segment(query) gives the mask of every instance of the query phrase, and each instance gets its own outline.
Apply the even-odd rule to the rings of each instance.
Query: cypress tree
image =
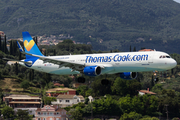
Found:
[[[133,51],[136,51],[136,47],[135,48],[134,46]]]
[[[22,59],[21,54],[21,52],[19,52],[19,60],[21,60]]]
[[[16,71],[15,72],[17,76],[18,74],[18,65],[16,61],[15,65],[15,69]]]
[[[152,74],[151,86],[151,89],[154,85],[154,78]]]
[[[17,44],[15,40],[12,41],[13,49],[13,55],[18,55],[17,48]]]
[[[0,37],[0,50],[2,50],[1,47],[1,34]]]
[[[130,46],[130,53],[131,51],[131,44]]]
[[[31,79],[32,75],[32,73],[30,69],[29,72],[29,81],[33,80]]]
[[[11,39],[10,44],[10,55],[13,55],[13,44]]]
[[[1,51],[4,52],[4,42],[2,42],[1,45]]]
[[[32,69],[31,80],[35,79],[34,78],[34,69]]]
[[[55,48],[53,52],[54,56],[56,55],[56,51]]]
[[[7,49],[6,38],[6,34],[4,37],[4,53],[7,53]]]
[[[35,42],[37,46],[37,35],[36,37],[36,41]]]

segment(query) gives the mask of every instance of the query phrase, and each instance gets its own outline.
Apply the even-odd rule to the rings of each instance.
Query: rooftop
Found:
[[[75,97],[77,95],[58,95],[57,98],[62,99],[71,99]]]
[[[54,89],[50,89],[47,91],[46,92],[50,93],[50,92],[63,91],[77,91],[75,89],[65,88],[52,88]]]
[[[5,100],[6,98],[19,99],[42,99],[39,97],[33,97],[26,95],[11,95],[6,97],[5,96]]]
[[[152,95],[156,94],[156,93],[146,90],[142,90],[138,91],[146,94],[152,94]]]
[[[8,103],[15,104],[42,104],[40,102],[36,102],[26,101],[12,101]]]

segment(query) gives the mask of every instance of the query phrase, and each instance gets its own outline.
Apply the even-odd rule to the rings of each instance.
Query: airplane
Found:
[[[97,76],[105,74],[119,74],[120,77],[126,80],[128,80],[135,79],[137,76],[137,72],[154,71],[166,71],[166,70],[174,68],[177,64],[177,62],[172,58],[167,53],[159,51],[155,51],[133,52],[128,52],[110,53],[88,54],[76,55],[72,55],[50,56],[45,56],[41,53],[36,44],[29,33],[27,32],[22,32],[24,48],[24,51],[18,41],[17,42],[19,49],[26,57],[26,59],[18,61],[20,65],[39,71],[40,71],[52,74],[62,75],[83,74],[87,76]],[[84,77],[79,77],[77,81],[82,83],[86,82]],[[104,79],[100,82],[103,84],[108,84],[108,79]]]

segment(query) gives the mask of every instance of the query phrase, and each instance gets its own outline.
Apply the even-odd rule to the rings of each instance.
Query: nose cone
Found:
[[[177,63],[173,58],[170,63],[170,67],[172,68],[176,67]]]

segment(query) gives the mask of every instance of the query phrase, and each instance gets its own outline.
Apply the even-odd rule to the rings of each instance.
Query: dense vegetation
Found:
[[[75,119],[79,120],[84,117],[89,118],[93,115],[93,117],[100,118],[110,118],[114,117],[122,119],[154,119],[158,119],[156,117],[166,117],[167,109],[170,118],[179,117],[180,103],[179,105],[180,97],[180,75],[179,77],[180,70],[179,66],[180,62],[180,54],[172,54],[171,56],[177,61],[178,65],[177,67],[171,70],[167,71],[163,73],[158,73],[159,81],[154,82],[154,77],[152,72],[146,72],[138,73],[138,78],[135,80],[127,81],[122,79],[116,75],[108,75],[107,77],[110,81],[110,84],[105,86],[101,84],[101,79],[106,77],[104,76],[92,77],[85,76],[87,81],[86,82],[87,85],[81,86],[77,89],[77,94],[82,94],[85,98],[85,104],[83,103],[66,108],[69,114]],[[46,97],[45,92],[47,89],[55,87],[52,82],[55,81],[65,85],[65,87],[72,87],[73,80],[68,76],[64,76],[52,75],[28,69],[17,64],[11,65],[11,66],[5,63],[7,62],[1,59],[5,57],[16,59],[23,58],[25,57],[19,53],[16,47],[16,42],[12,42],[10,48],[18,52],[12,52],[11,50],[4,52],[4,48],[0,54],[0,87],[2,88],[0,91],[1,100],[0,100],[2,112],[3,111],[11,109],[3,106],[5,106],[2,101],[3,93],[21,94],[38,95],[42,97],[44,104],[50,104],[55,98]],[[96,51],[92,51],[90,45],[76,45],[70,40],[65,40],[62,42],[55,46],[39,46],[40,50],[45,49],[44,54],[48,55],[67,54],[98,53]],[[157,94],[155,95],[150,95],[138,96],[138,90],[147,89],[148,88]],[[5,82],[6,78],[11,78],[16,80],[12,82],[12,86],[6,86]],[[93,102],[88,104],[88,96],[91,95],[97,99]],[[111,52],[117,52],[117,50],[112,50]],[[104,51],[97,51],[102,52]],[[4,43],[1,44],[4,45]]]
[[[29,31],[33,35],[50,35],[69,34],[74,37],[73,40],[79,41],[84,43],[91,42],[94,50],[110,50],[119,49],[122,51],[127,51],[130,45],[134,45],[138,50],[142,46],[148,48],[164,51],[171,53],[180,53],[178,49],[180,36],[179,34],[180,30],[179,16],[180,9],[180,5],[172,0],[113,0],[68,0],[50,0],[52,1],[44,0],[29,1],[23,0],[2,0],[0,3],[0,22],[1,22],[0,26],[1,30],[5,32],[9,38],[14,38],[21,37],[21,31]],[[142,38],[146,41],[138,41],[138,38]],[[104,43],[98,43],[102,39]]]

